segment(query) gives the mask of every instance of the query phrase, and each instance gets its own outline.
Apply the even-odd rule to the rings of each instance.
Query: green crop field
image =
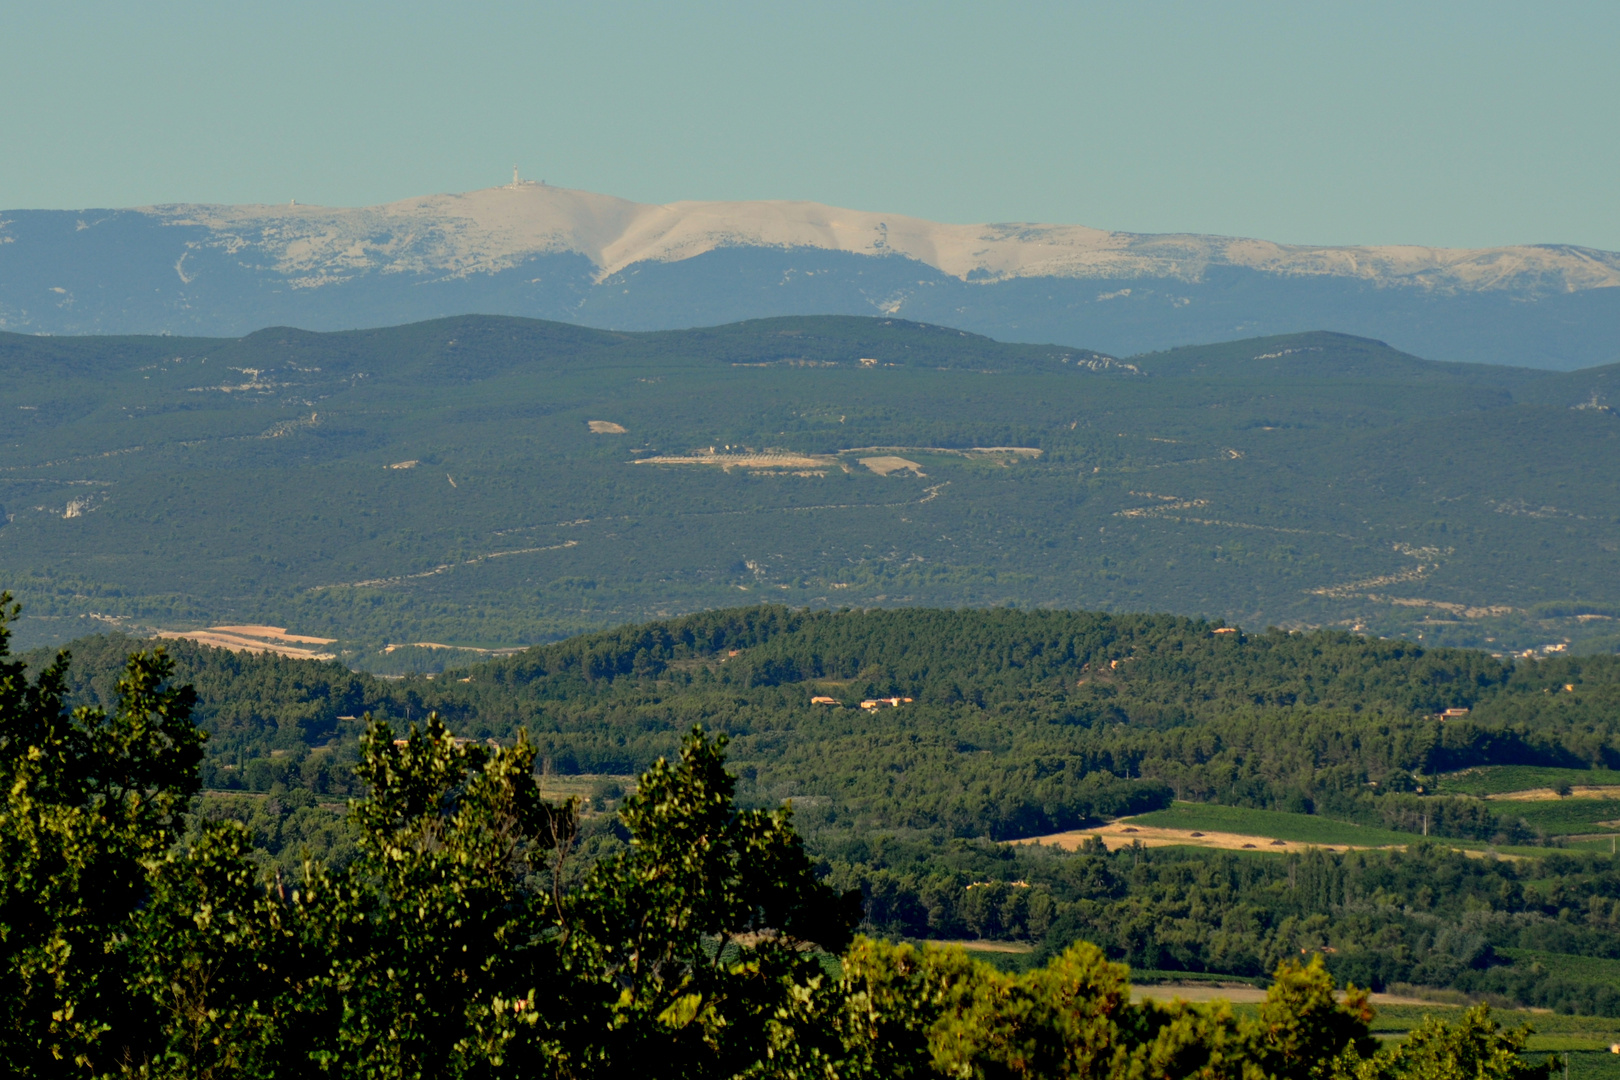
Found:
[[[1567,798],[1558,800],[1513,801],[1503,800],[1493,801],[1492,808],[1499,816],[1518,817],[1534,830],[1552,836],[1575,834],[1612,833],[1620,830],[1614,823],[1620,820],[1620,800]]]
[[[1583,769],[1520,765],[1494,765],[1468,769],[1438,777],[1436,783],[1437,790],[1445,793],[1468,794],[1484,796],[1557,787],[1564,784],[1575,786],[1620,786],[1620,772],[1601,768]]]
[[[1366,846],[1370,847],[1411,844],[1417,839],[1411,834],[1338,821],[1314,815],[1203,803],[1177,802],[1169,808],[1131,817],[1130,821],[1143,825],[1168,828],[1230,832],[1313,844]]]
[[[1527,1059],[1537,1063],[1555,1054],[1560,1065],[1568,1054],[1570,1080],[1615,1080],[1620,1077],[1620,1056],[1610,1052],[1610,1046],[1620,1042],[1620,1022],[1613,1018],[1558,1014],[1543,1010],[1535,1011],[1492,1009],[1492,1018],[1505,1027],[1529,1026],[1532,1030],[1527,1046]],[[1433,1005],[1379,1005],[1371,1026],[1374,1033],[1382,1038],[1399,1040],[1431,1014],[1442,1020],[1455,1020],[1461,1006]]]
[[[1561,973],[1586,979],[1600,979],[1616,987],[1620,987],[1620,959],[1522,948],[1507,948],[1500,950],[1501,955],[1518,963],[1527,964],[1538,964]]]

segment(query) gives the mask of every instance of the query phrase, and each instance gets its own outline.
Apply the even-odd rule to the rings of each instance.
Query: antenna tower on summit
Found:
[[[519,172],[517,164],[514,164],[513,169],[513,178],[512,183],[514,187],[519,185],[520,182],[519,177]]]

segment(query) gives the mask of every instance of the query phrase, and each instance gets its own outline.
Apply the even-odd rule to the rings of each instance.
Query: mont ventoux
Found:
[[[685,202],[651,205],[529,181],[467,193],[429,196],[373,207],[170,205],[118,210],[13,210],[0,214],[0,329],[26,333],[152,333],[240,335],[274,324],[321,330],[393,324],[473,311],[552,319],[616,329],[663,329],[790,314],[890,315],[962,328],[1011,341],[1058,341],[1124,355],[1184,344],[1326,329],[1371,337],[1431,359],[1568,369],[1620,360],[1620,254],[1562,244],[1453,251],[1419,246],[1315,247],[1199,235],[1122,233],[1081,226],[1020,223],[953,225],[805,202]]]

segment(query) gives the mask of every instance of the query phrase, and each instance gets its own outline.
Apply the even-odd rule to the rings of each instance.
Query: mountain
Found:
[[[1587,407],[1602,375],[1429,361],[1368,339],[1318,331],[1119,358],[1091,350],[1006,343],[944,327],[849,316],[782,317],[689,331],[622,332],[507,317],[467,316],[390,328],[328,333],[274,327],[239,338],[0,336],[0,582],[27,604],[20,644],[67,640],[96,627],[213,633],[215,640],[339,657],[377,672],[426,667],[610,625],[759,600],[802,606],[1001,606],[1185,612],[1252,626],[1338,627],[1500,651],[1613,649],[1618,640],[1620,479],[1594,464],[1620,455],[1620,424],[1611,410]]]
[[[174,205],[121,210],[0,212],[0,329],[24,333],[238,335],[274,323],[326,330],[414,321],[472,311],[552,319],[625,330],[667,329],[789,314],[885,315],[950,325],[1008,340],[1083,342],[1116,355],[1319,328],[1369,336],[1436,359],[1567,369],[1616,361],[1620,305],[1620,254],[1558,244],[1459,251],[1419,247],[1314,247],[1210,236],[1130,234],[1069,225],[1009,224],[953,225],[803,202],[683,202],[657,206],[530,182],[364,208]]]

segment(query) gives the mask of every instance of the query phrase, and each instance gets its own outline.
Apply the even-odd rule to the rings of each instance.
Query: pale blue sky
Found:
[[[0,208],[93,207],[185,201],[362,204],[505,183],[515,160],[526,176],[641,200],[794,198],[958,222],[1031,220],[1143,231],[1198,231],[1317,243],[1415,243],[1462,246],[1551,241],[1620,248],[1620,3],[1019,3],[691,3],[675,4],[99,2],[17,3],[0,20]]]

